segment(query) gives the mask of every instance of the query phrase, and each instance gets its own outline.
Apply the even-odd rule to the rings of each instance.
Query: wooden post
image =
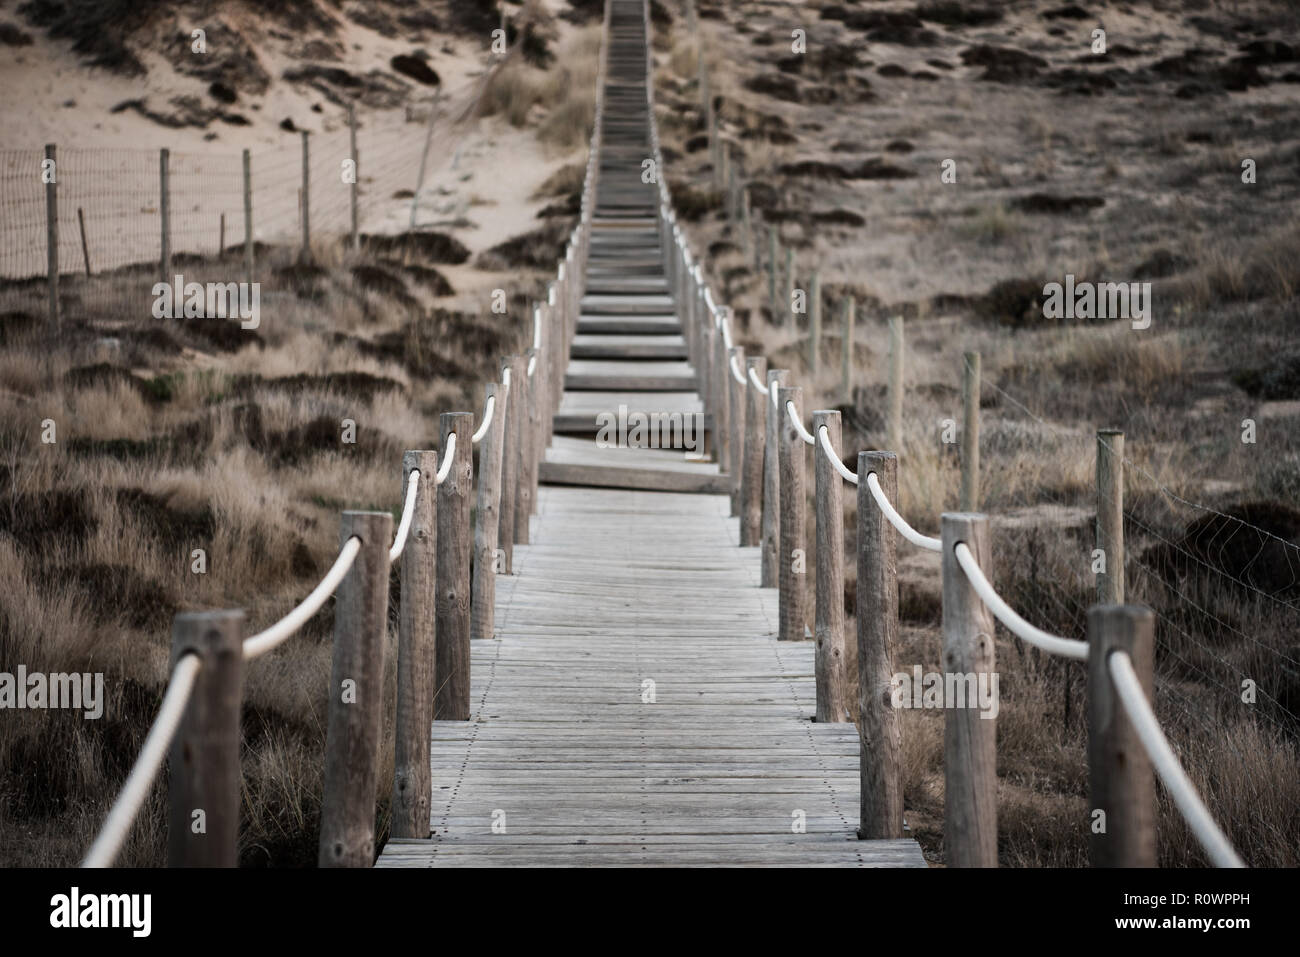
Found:
[[[384,659],[389,587],[389,549],[392,536],[392,515],[387,512],[344,511],[342,516],[340,546],[355,536],[362,542],[354,563],[336,591],[333,656],[329,693],[324,782],[318,862],[319,867],[371,867],[375,856],[375,802],[382,732]]]
[[[309,131],[301,130],[302,152],[301,222],[302,244],[300,257],[302,262],[311,262],[310,235],[310,179],[309,156]]]
[[[240,806],[240,722],[242,694],[244,612],[238,610],[179,614],[174,617],[171,645],[172,668],[186,655],[195,655],[202,661],[185,712],[170,748],[168,835],[168,867],[236,867]]]
[[[357,130],[354,104],[348,103],[348,116],[350,140],[350,156],[352,163],[353,180],[350,186],[350,207],[351,225],[350,238],[351,248],[355,251],[359,249],[359,216],[358,195],[360,175],[357,142]]]
[[[472,438],[474,417],[472,413],[443,413],[440,417],[440,457],[446,454],[449,436],[455,432],[456,440],[452,466],[442,485],[438,486],[437,523],[437,562],[436,637],[434,720],[470,720],[470,645],[471,550]]]
[[[815,389],[820,366],[821,312],[821,296],[819,272],[815,270],[811,276],[808,295],[809,323],[808,356],[810,375],[810,388]]]
[[[858,836],[863,839],[887,839],[903,837],[903,814],[901,718],[892,698],[899,630],[896,548],[897,532],[878,507],[866,478],[874,472],[886,497],[897,502],[897,458],[892,452],[864,451],[858,453],[857,472],[860,478],[857,488],[858,534],[857,538],[856,631],[858,654],[858,690],[860,733],[860,812]]]
[[[1153,694],[1154,615],[1149,608],[1132,605],[1096,605],[1089,610],[1088,708],[1089,809],[1090,813],[1090,857],[1093,867],[1157,867],[1154,776],[1151,763],[1115,691],[1106,662],[1112,652],[1127,652],[1149,701]],[[1094,819],[1099,810],[1105,817]]]
[[[743,474],[745,469],[745,421],[747,382],[736,380],[735,369],[743,371],[745,367],[744,348],[733,345],[728,354],[725,380],[727,387],[729,414],[729,459],[730,513],[733,517],[740,515]]]
[[[528,360],[534,353],[529,347],[522,358],[522,371],[517,380],[512,372],[511,388],[519,406],[520,422],[516,452],[517,466],[515,488],[514,544],[529,544],[530,520],[533,511],[531,483],[529,477],[529,461],[532,455],[536,417],[537,389],[535,379],[527,375]]]
[[[767,374],[768,395],[762,396],[765,406],[765,451],[763,469],[763,491],[761,533],[761,587],[778,587],[780,578],[779,572],[781,475],[779,466],[780,424],[785,412],[778,413],[778,404],[773,399],[788,380],[788,371],[768,369]]]
[[[243,165],[244,236],[244,253],[246,281],[251,284],[254,276],[254,248],[252,210],[251,155],[249,149],[244,149],[242,155]]]
[[[806,500],[805,483],[805,446],[787,411],[787,403],[793,402],[797,410],[802,401],[803,391],[800,387],[780,388],[778,401],[779,427],[780,510],[779,587],[779,640],[797,641],[805,639],[807,625],[805,584],[807,559],[805,545]]]
[[[524,445],[527,452],[524,463],[527,492],[527,511],[523,513],[526,522],[537,511],[538,464],[544,448],[543,417],[548,414],[545,406],[547,393],[544,378],[544,355],[531,347],[525,354],[530,364],[536,359],[534,375],[528,378],[530,402],[527,411],[528,429]],[[525,527],[525,535],[530,534],[530,529]]]
[[[59,286],[58,219],[56,145],[47,143],[44,154],[45,162],[49,167],[46,185],[47,255],[47,284],[50,320],[55,330],[60,330],[61,324]]]
[[[843,402],[852,403],[853,395],[854,347],[855,301],[851,295],[844,299],[842,309],[842,386]]]
[[[431,793],[430,726],[433,716],[435,633],[434,597],[436,588],[437,528],[437,453],[432,451],[406,451],[402,461],[403,494],[413,470],[420,471],[419,485],[407,541],[400,559],[401,596],[399,614],[394,769],[390,833],[397,838],[427,838],[431,833],[430,809]]]
[[[841,424],[839,411],[821,410],[813,412],[812,433],[818,444],[813,446],[816,513],[816,599],[814,632],[815,640],[816,719],[820,724],[849,721],[849,686],[846,671],[844,590],[844,538],[842,488],[843,480],[820,446],[820,430],[825,427],[831,447],[838,449],[841,442]]]
[[[474,553],[471,610],[471,639],[491,639],[494,634],[494,611],[503,456],[503,438],[507,391],[504,385],[489,382],[485,389],[485,397],[496,397],[493,418],[480,444],[479,468],[474,529]]]
[[[1097,485],[1097,515],[1096,536],[1097,548],[1102,550],[1105,571],[1097,575],[1098,601],[1102,604],[1123,604],[1125,600],[1123,509],[1123,480],[1124,434],[1121,430],[1107,429],[1097,431],[1096,481]]]
[[[975,512],[979,506],[979,446],[981,361],[979,352],[966,352],[964,356],[963,397],[963,409],[964,417],[961,450],[961,472],[960,509],[965,512]]]
[[[170,284],[173,278],[171,272],[172,263],[171,250],[169,169],[169,149],[164,148],[160,150],[160,206],[161,244],[160,269],[162,282]]]
[[[731,472],[730,455],[730,434],[728,392],[727,383],[730,377],[727,367],[727,351],[720,327],[706,305],[705,316],[709,331],[710,347],[710,366],[709,385],[714,411],[713,435],[717,450],[717,459],[723,473]]]
[[[890,345],[889,397],[887,432],[890,450],[901,453],[904,367],[904,332],[902,315],[889,319]]]
[[[759,257],[753,237],[751,208],[748,190],[747,186],[740,186],[740,200],[742,232],[744,248],[745,263],[757,266]]]
[[[83,254],[83,259],[86,276],[90,277],[92,273],[89,259],[87,238],[86,234],[83,209],[78,206],[78,218],[80,237]]]
[[[983,681],[990,689],[995,667],[992,615],[977,595],[956,559],[955,546],[963,541],[987,577],[991,579],[991,545],[986,516],[972,513],[944,513],[941,520],[942,568],[943,666],[945,675],[963,676],[957,686],[965,690],[964,701],[946,700],[944,743],[945,792],[944,840],[949,867],[997,867],[996,752],[995,744],[996,722],[969,699]]]
[[[779,325],[777,306],[778,239],[775,226],[769,224],[768,231],[769,248],[768,267],[768,291],[772,322]]]
[[[223,211],[220,215],[219,230],[219,258],[224,258],[225,242],[225,214]]]
[[[501,480],[501,500],[498,535],[498,547],[504,552],[504,573],[513,574],[513,548],[516,537],[517,505],[519,497],[520,453],[522,434],[525,424],[523,411],[526,393],[526,376],[525,361],[522,356],[514,355],[503,359],[503,373],[508,370],[510,379],[509,393],[506,397]]]
[[[746,406],[744,417],[745,432],[740,525],[740,543],[742,547],[752,547],[761,545],[764,484],[764,464],[767,429],[766,399],[753,385],[753,381],[764,382],[767,377],[766,358],[759,356],[746,359],[746,374],[748,381],[745,388]]]
[[[793,246],[787,246],[785,250],[784,293],[784,302],[782,312],[782,324],[788,322],[793,324],[793,296],[796,285],[794,251]]]

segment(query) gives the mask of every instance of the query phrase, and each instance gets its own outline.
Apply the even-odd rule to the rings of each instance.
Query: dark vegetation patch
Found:
[[[11,46],[27,46],[33,43],[31,35],[25,32],[12,23],[0,23],[0,44]]]
[[[1035,77],[1048,66],[1047,61],[1041,57],[1016,49],[985,44],[977,44],[960,53],[963,63],[968,66],[981,66],[986,69],[979,79],[1000,82],[1013,82]]]
[[[331,416],[319,416],[306,423],[297,425],[267,436],[266,448],[258,449],[277,466],[296,466],[320,454],[337,453],[376,461],[388,457],[400,457],[402,450],[398,443],[379,430],[358,420],[355,436],[356,442],[346,443],[342,441],[343,429],[341,420]]]
[[[205,349],[225,353],[234,352],[253,344],[259,349],[264,348],[265,343],[259,333],[254,330],[242,328],[238,321],[210,318],[200,318],[175,321]]]
[[[868,40],[880,43],[891,43],[906,46],[919,46],[934,45],[940,42],[940,37],[933,31],[925,28],[920,17],[913,11],[861,11],[848,14],[843,21],[848,28],[865,32]]]
[[[847,209],[835,209],[811,213],[811,218],[814,222],[827,225],[833,225],[851,227],[860,227],[865,225],[865,219],[860,215]]]
[[[436,86],[440,84],[440,76],[424,60],[415,55],[399,54],[391,58],[390,65],[394,71],[419,83],[428,86]]]
[[[78,367],[69,370],[64,377],[64,382],[74,389],[98,387],[112,387],[123,383],[151,404],[161,404],[173,399],[176,380],[174,376],[159,376],[146,379],[137,376],[127,369],[107,363],[99,363],[93,365]]]
[[[745,88],[753,92],[789,102],[800,102],[799,91],[799,84],[791,76],[775,73],[763,73],[750,78],[745,83]]]
[[[923,20],[948,26],[962,26],[967,27],[982,26],[1002,21],[1003,12],[995,7],[974,5],[952,0],[934,0],[934,2],[921,3],[915,9],[916,15]]]
[[[369,403],[380,394],[394,392],[405,393],[405,386],[396,380],[360,371],[347,371],[321,374],[303,374],[265,379],[258,376],[239,376],[232,380],[230,392],[233,396],[252,397],[258,389],[281,391],[296,395],[311,392],[332,392]]]
[[[1177,274],[1193,265],[1192,261],[1186,257],[1174,253],[1166,248],[1161,248],[1154,251],[1149,257],[1136,267],[1134,274],[1135,280],[1146,280],[1164,278]]]
[[[113,623],[121,616],[129,626],[137,629],[164,630],[178,609],[174,598],[162,584],[146,578],[129,566],[95,563],[89,565],[57,567],[50,572],[53,578],[75,588],[83,596],[96,624],[105,625]]]
[[[21,311],[0,312],[0,346],[12,345],[33,333],[39,329],[41,321],[33,314]]]
[[[353,266],[350,271],[353,282],[359,289],[388,297],[409,308],[418,308],[418,303],[411,295],[402,277],[379,265],[362,263]]]
[[[143,76],[147,71],[142,62],[126,44],[126,39],[136,30],[148,25],[161,10],[163,5],[155,3],[97,2],[85,0],[28,0],[17,7],[17,13],[33,26],[45,29],[52,38],[72,41],[72,50],[90,65],[127,77]]]
[[[86,492],[79,490],[56,489],[21,493],[8,496],[0,503],[0,533],[8,534],[21,546],[42,554],[51,553],[60,548],[71,548],[83,544],[98,527],[98,519],[91,507]]]
[[[525,24],[521,41],[516,23],[512,20],[507,23],[507,42],[512,45],[519,43],[521,52],[526,62],[540,69],[548,69],[555,60],[555,55],[550,49],[547,40],[533,23]]]
[[[1044,282],[1036,279],[1024,278],[999,281],[985,294],[974,301],[975,314],[983,319],[1014,328],[1040,326],[1050,321],[1043,316],[1043,303],[1045,299],[1043,292]]]
[[[1300,596],[1300,583],[1295,572],[1300,559],[1296,546],[1300,544],[1300,510],[1278,502],[1251,502],[1223,510],[1223,514],[1210,514],[1193,521],[1176,541],[1162,543],[1147,550],[1143,558],[1167,581],[1175,585],[1191,577],[1212,576],[1217,587],[1222,579],[1212,571],[1221,571],[1239,583],[1259,589],[1285,602]]]
[[[1265,400],[1288,400],[1300,398],[1300,355],[1294,354],[1275,358],[1266,366],[1234,372],[1231,377],[1235,384],[1253,398]]]
[[[895,63],[885,63],[877,67],[877,73],[881,76],[889,78],[897,78],[906,77],[908,74],[906,69],[900,65]]]
[[[885,151],[905,154],[913,152],[915,148],[911,142],[904,139],[894,139],[885,145]]]
[[[1102,197],[1094,196],[1072,195],[1062,196],[1040,193],[1035,193],[1015,198],[1009,203],[1013,208],[1032,213],[1057,214],[1068,214],[1102,207],[1105,201]]]
[[[431,267],[416,264],[402,265],[393,263],[408,275],[412,281],[426,289],[433,297],[440,297],[453,295],[454,291],[448,280],[437,270]]]
[[[365,250],[380,255],[396,258],[414,257],[424,262],[441,264],[458,265],[465,263],[470,257],[470,250],[453,237],[446,234],[432,231],[410,231],[392,235],[364,235],[360,237],[362,246]]]
[[[548,223],[540,228],[512,238],[485,251],[478,256],[474,264],[476,268],[489,271],[503,271],[516,268],[551,269],[561,257],[571,228],[567,221]]]
[[[678,217],[688,222],[696,222],[708,213],[723,208],[723,195],[720,191],[709,189],[697,189],[685,183],[670,181],[669,187]],[[753,184],[751,184],[751,207],[755,206]]]
[[[405,82],[381,70],[372,70],[364,74],[354,74],[340,67],[317,64],[308,64],[286,70],[282,77],[288,82],[313,89],[335,105],[346,108],[351,102],[372,109],[390,109],[400,107],[407,99],[410,89]]]
[[[174,69],[180,74],[235,90],[257,95],[266,93],[272,78],[262,65],[252,44],[239,32],[219,20],[210,20],[202,24],[206,34],[206,52],[201,55],[194,54],[192,36],[188,29],[178,31],[170,36],[163,51]]]
[[[1086,10],[1080,6],[1075,4],[1069,4],[1064,6],[1045,11],[1041,15],[1047,19],[1065,19],[1082,20],[1090,18],[1091,14]]]

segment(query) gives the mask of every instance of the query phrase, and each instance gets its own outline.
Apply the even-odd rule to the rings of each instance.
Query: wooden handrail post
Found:
[[[528,544],[532,511],[532,488],[530,478],[530,461],[533,455],[534,429],[537,419],[535,407],[538,393],[535,380],[527,375],[527,365],[534,351],[530,347],[522,357],[521,372],[518,379],[512,371],[511,392],[516,396],[520,417],[516,454],[517,468],[515,495],[514,528],[514,544]]]
[[[732,459],[729,391],[730,373],[728,369],[729,355],[720,325],[711,314],[707,317],[711,328],[713,365],[710,378],[716,412],[714,428],[719,452],[718,459],[723,473],[730,474],[733,470]]]
[[[336,592],[333,655],[329,692],[324,781],[318,861],[319,867],[371,867],[375,854],[375,804],[382,732],[384,656],[389,592],[389,551],[394,524],[389,512],[344,511],[341,519],[340,547],[356,536],[362,543],[353,564]]]
[[[431,772],[430,755],[430,726],[433,714],[437,532],[437,488],[434,484],[437,470],[437,453],[432,451],[405,451],[403,458],[403,491],[413,470],[421,472],[409,535],[400,559],[401,595],[399,613],[394,769],[390,833],[397,838],[427,838],[430,833]]]
[[[807,559],[805,543],[806,498],[805,487],[805,445],[786,410],[787,402],[793,402],[797,410],[802,401],[803,391],[800,387],[780,388],[778,400],[779,426],[780,514],[779,531],[779,638],[790,642],[805,639],[807,626],[806,603],[806,569]]]
[[[719,465],[720,469],[724,468],[722,458],[723,449],[718,430],[722,417],[719,412],[716,401],[715,378],[717,343],[716,330],[703,300],[703,291],[700,287],[698,316],[701,347],[701,359],[698,369],[700,379],[702,404],[706,415],[712,417],[712,429],[706,429],[706,439],[705,448]]]
[[[944,742],[945,791],[944,840],[949,867],[997,867],[997,837],[995,720],[969,699],[981,686],[992,689],[995,664],[992,617],[956,560],[955,546],[963,541],[987,577],[991,578],[991,545],[986,516],[973,513],[944,513],[941,518],[942,566],[943,665],[945,676],[961,676],[956,682],[964,700],[946,700]]]
[[[500,507],[502,495],[503,434],[506,415],[507,387],[496,383],[487,383],[484,398],[494,398],[495,404],[492,420],[480,444],[479,467],[474,528],[474,552],[471,609],[471,639],[488,639],[494,636],[495,577],[497,573]]]
[[[244,611],[238,610],[177,614],[174,619],[171,642],[172,667],[185,655],[198,655],[201,663],[186,710],[170,748],[168,835],[168,867],[236,867],[240,806],[240,721],[242,697]]]
[[[768,369],[767,374],[768,395],[760,396],[765,404],[765,450],[763,468],[763,489],[761,535],[761,588],[779,587],[779,577],[781,476],[779,464],[780,424],[785,415],[783,409],[778,416],[778,405],[773,399],[788,380],[788,371]]]
[[[1096,536],[1097,548],[1101,550],[1105,570],[1097,575],[1098,602],[1107,605],[1123,604],[1125,600],[1123,506],[1123,480],[1124,434],[1122,430],[1104,429],[1097,432],[1096,480],[1097,484],[1097,515]]]
[[[443,413],[440,417],[440,456],[444,455],[450,434],[456,433],[454,460],[446,479],[438,488],[437,519],[437,560],[435,685],[434,720],[470,720],[471,497],[473,490],[472,441],[474,415],[470,413]]]
[[[1154,779],[1151,762],[1115,692],[1106,661],[1113,651],[1127,652],[1148,700],[1153,696],[1154,614],[1149,608],[1133,605],[1096,605],[1089,610],[1088,707],[1088,739],[1090,832],[1090,861],[1094,867],[1157,867]]]
[[[903,794],[901,776],[901,718],[893,700],[893,678],[895,674],[899,624],[896,550],[897,532],[878,507],[866,479],[874,471],[886,497],[897,502],[897,458],[892,452],[864,451],[857,456],[857,510],[858,518],[856,608],[856,633],[858,653],[858,689],[860,733],[860,812],[858,836],[863,839],[886,839],[903,837]]]
[[[845,646],[844,573],[844,543],[842,479],[820,447],[820,430],[825,427],[832,448],[838,448],[841,442],[840,412],[831,410],[819,410],[813,412],[812,433],[819,443],[813,447],[815,482],[816,519],[816,601],[814,633],[815,637],[816,719],[820,724],[850,721]]]
[[[887,435],[890,449],[897,453],[902,451],[902,415],[904,391],[904,324],[902,315],[889,318],[890,348]]]
[[[524,460],[526,470],[528,502],[527,518],[536,513],[538,506],[539,463],[545,448],[544,417],[550,414],[547,410],[548,392],[545,380],[545,360],[543,351],[530,348],[525,354],[530,363],[536,361],[533,376],[529,377],[529,405],[527,409],[528,429],[525,446],[527,454]],[[530,534],[530,528],[525,528],[525,534]]]
[[[843,401],[847,403],[854,401],[852,389],[854,362],[854,349],[853,342],[855,318],[855,300],[851,295],[844,299],[842,309],[842,385]]]
[[[745,465],[745,447],[746,383],[736,381],[733,366],[743,371],[745,367],[744,348],[734,345],[727,356],[726,377],[729,413],[729,459],[730,515],[735,517],[740,515],[742,481]]]
[[[975,512],[979,506],[979,470],[980,394],[981,361],[979,352],[972,351],[964,353],[963,396],[963,430],[960,450],[961,462],[960,510],[964,512]]]
[[[498,545],[504,554],[504,573],[513,575],[513,549],[516,539],[521,463],[522,431],[526,427],[524,411],[526,400],[526,363],[521,355],[507,356],[502,361],[503,374],[509,370],[510,384],[509,393],[506,397],[502,459],[501,502],[499,518]]]
[[[761,544],[764,483],[764,452],[766,445],[767,423],[765,398],[752,384],[751,373],[758,382],[765,382],[767,377],[766,358],[759,356],[747,358],[745,365],[747,384],[743,387],[746,401],[745,418],[744,462],[741,494],[740,541],[741,547],[753,547]]]

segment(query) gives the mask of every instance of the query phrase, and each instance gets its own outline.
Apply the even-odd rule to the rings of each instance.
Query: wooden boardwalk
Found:
[[[777,590],[760,588],[760,550],[742,547],[718,464],[678,449],[597,446],[598,416],[629,412],[695,415],[709,428],[664,266],[654,186],[641,183],[641,159],[650,152],[641,2],[613,4],[601,166],[584,294],[552,441],[540,464],[541,490],[527,545],[515,546],[513,574],[497,580],[494,638],[472,643],[470,721],[433,723],[431,840],[389,840],[377,866],[926,866],[914,840],[857,840],[859,735],[852,724],[814,724],[813,643],[777,641]]]

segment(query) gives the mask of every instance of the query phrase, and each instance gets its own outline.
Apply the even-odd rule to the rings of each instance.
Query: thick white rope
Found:
[[[510,384],[511,370],[509,367],[503,368],[502,377],[503,386],[504,384],[507,388]]]
[[[396,561],[402,554],[413,518],[413,513],[418,492],[420,471],[414,468],[409,474],[407,491],[403,510],[395,536],[394,542],[389,553],[390,562]]]
[[[1041,630],[1024,619],[1009,606],[996,592],[980,568],[973,554],[964,542],[958,542],[955,547],[956,559],[979,597],[989,609],[1008,629],[1028,643],[1049,653],[1079,660],[1088,660],[1088,642],[1060,637]]]
[[[906,522],[889,501],[879,483],[879,479],[874,471],[867,474],[867,485],[883,514],[907,541],[918,547],[941,552],[942,544],[940,539],[922,535]]]
[[[818,438],[822,449],[837,472],[847,481],[854,485],[859,485],[859,478],[857,474],[846,467],[839,456],[831,446],[827,427],[823,424],[818,431]]]
[[[1107,669],[1119,698],[1156,771],[1191,830],[1216,867],[1239,868],[1246,866],[1212,817],[1171,748],[1148,701],[1128,653],[1116,650],[1107,657]]]
[[[795,428],[796,432],[805,443],[811,445],[815,445],[815,439],[803,426],[799,414],[792,401],[788,400],[786,404],[786,410],[789,417]]]
[[[472,444],[479,444],[487,433],[492,421],[495,405],[495,394],[486,398],[484,414],[483,419],[479,427],[471,438]]]
[[[334,592],[351,567],[360,549],[361,540],[354,536],[345,541],[333,565],[318,585],[300,605],[271,627],[244,640],[243,645],[244,660],[252,660],[267,653],[292,635],[321,608],[330,595]]]
[[[446,479],[450,472],[452,464],[455,458],[456,442],[457,436],[455,432],[452,432],[448,435],[447,446],[443,454],[443,459],[436,474],[435,481],[435,485],[441,485]]]
[[[537,363],[536,353],[528,359],[529,360],[526,371],[528,377],[532,377],[535,371]]]
[[[533,312],[533,339],[532,346],[535,351],[540,351],[541,347],[541,307],[535,304]]]
[[[769,394],[769,390],[758,378],[752,366],[747,369],[749,379],[753,387],[761,394],[765,396]]]
[[[97,836],[81,866],[87,868],[103,868],[111,866],[127,836],[142,804],[146,798],[182,719],[202,663],[198,655],[186,654],[178,660],[171,674],[161,705],[135,763]]]
[[[745,385],[745,373],[740,371],[740,359],[737,355],[732,355],[731,363],[732,371],[732,377],[742,385]]]

